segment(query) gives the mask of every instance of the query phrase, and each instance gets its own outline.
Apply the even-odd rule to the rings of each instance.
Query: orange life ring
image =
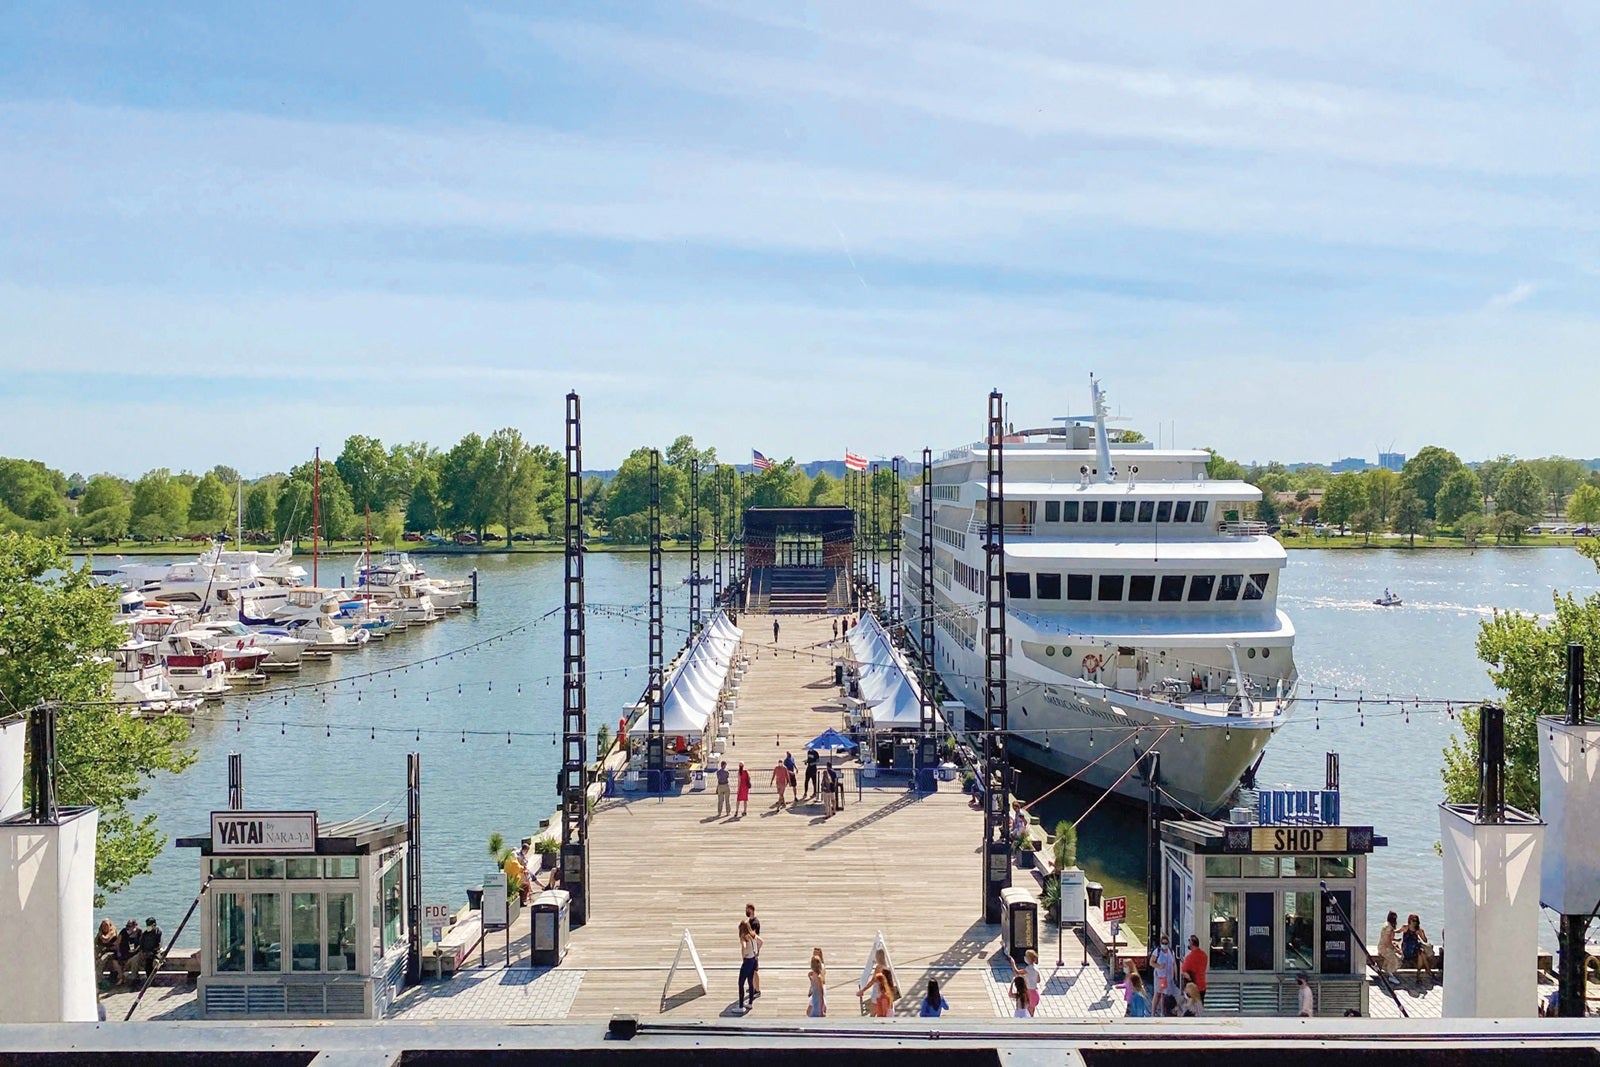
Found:
[[[1084,655],[1082,662],[1082,666],[1087,673],[1098,673],[1104,662],[1104,657],[1091,653]]]

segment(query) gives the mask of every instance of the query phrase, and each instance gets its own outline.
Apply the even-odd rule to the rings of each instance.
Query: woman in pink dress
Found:
[[[738,780],[735,809],[734,813],[736,817],[748,814],[748,803],[752,785],[752,778],[744,763],[740,762],[738,766]]]

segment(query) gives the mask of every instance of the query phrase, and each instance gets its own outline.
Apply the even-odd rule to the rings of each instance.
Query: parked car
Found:
[[[455,543],[459,545],[474,545],[478,544],[478,538],[470,532],[462,531],[456,534],[454,538]]]
[[[407,531],[401,536],[404,541],[412,543],[418,543],[424,541],[424,537],[422,533],[411,531]]]

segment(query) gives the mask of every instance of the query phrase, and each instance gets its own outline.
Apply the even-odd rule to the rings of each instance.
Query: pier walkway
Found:
[[[748,901],[762,921],[761,989],[753,1016],[803,1016],[812,948],[822,947],[827,962],[830,1015],[858,1015],[856,989],[878,932],[883,932],[906,1006],[919,1002],[929,976],[940,977],[950,1004],[987,1009],[989,960],[998,952],[999,927],[980,923],[981,814],[955,789],[918,796],[901,776],[859,781],[849,773],[844,808],[828,820],[816,801],[777,811],[771,769],[789,751],[804,770],[805,742],[842,719],[829,658],[833,618],[780,615],[778,640],[772,643],[774,616],[745,614],[740,619],[750,666],[742,684],[727,758],[732,771],[742,759],[755,782],[747,816],[717,818],[714,788],[664,797],[633,793],[600,802],[591,830],[591,922],[575,934],[564,968],[583,969],[586,977],[571,1010],[574,1015],[602,1015],[617,1011],[698,1019],[737,1013],[738,925]],[[681,965],[664,1000],[664,986],[685,929],[690,931],[707,971],[709,988],[703,996],[676,995],[698,981],[690,964]]]

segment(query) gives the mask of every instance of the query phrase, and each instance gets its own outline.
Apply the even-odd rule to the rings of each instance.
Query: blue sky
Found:
[[[986,5],[931,0],[913,4],[437,5],[10,4],[0,16],[0,451],[82,471],[234,465],[250,474],[284,468],[355,433],[441,444],[507,424],[555,444],[568,388],[584,394],[587,465],[613,467],[630,448],[688,432],[726,458],[911,454],[976,438],[990,387],[1005,390],[1018,423],[1081,410],[1092,370],[1133,427],[1244,459],[1325,459],[1439,442],[1475,459],[1504,451],[1596,456],[1600,28],[1595,8],[1542,3]]]

